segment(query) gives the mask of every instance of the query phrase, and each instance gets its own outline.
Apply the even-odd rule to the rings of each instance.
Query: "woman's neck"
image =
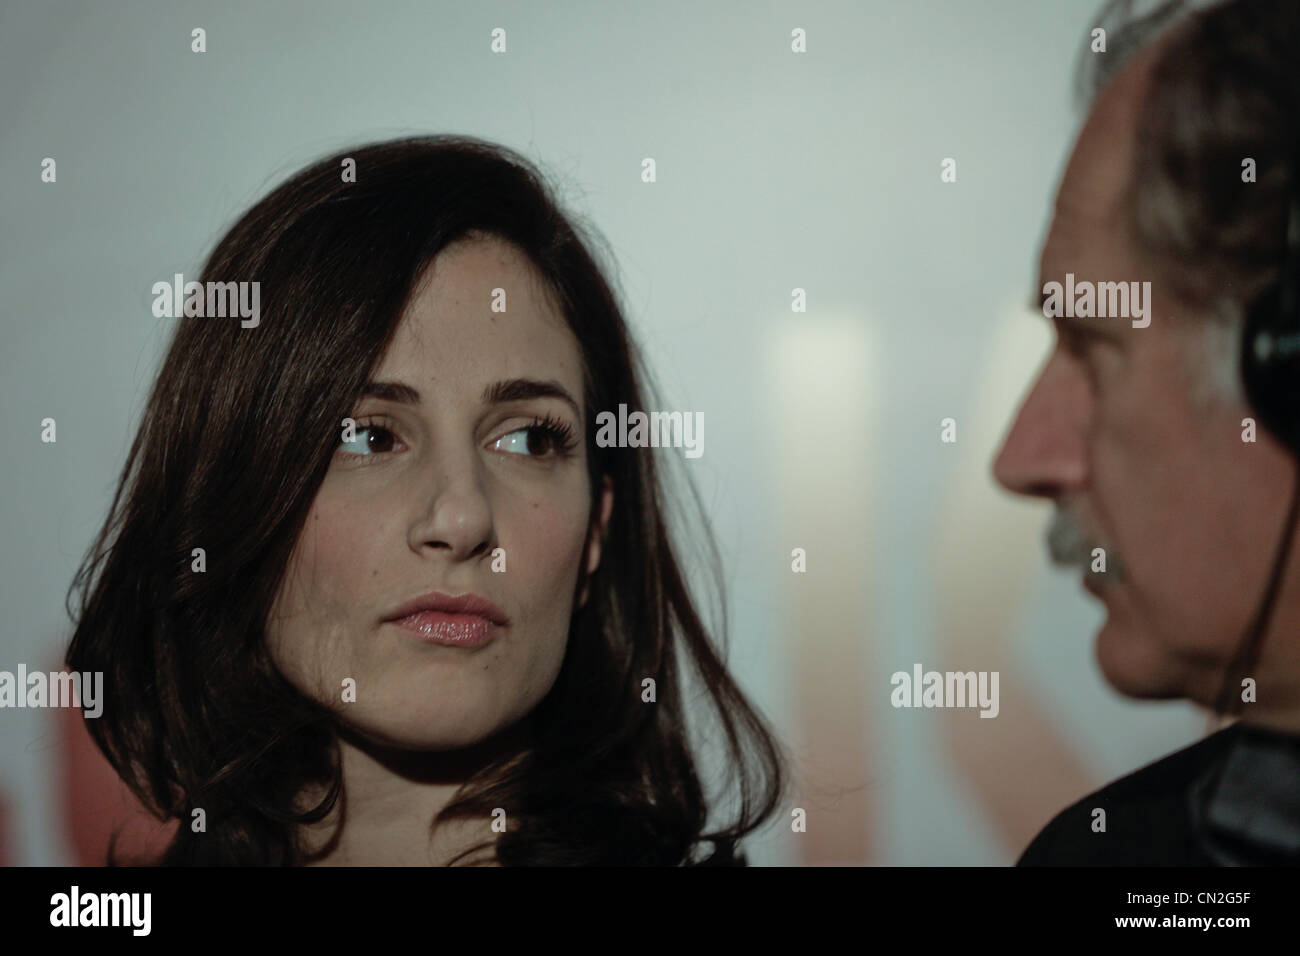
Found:
[[[432,753],[383,747],[345,730],[339,739],[343,792],[326,819],[299,830],[307,865],[339,866],[447,865],[460,853],[480,843],[495,843],[492,816],[450,818],[431,830],[435,816],[449,804],[469,777],[492,761],[519,752],[530,743],[526,721],[478,745],[458,751]],[[462,859],[496,865],[495,855],[489,847]],[[312,790],[307,796],[318,801],[324,790]]]

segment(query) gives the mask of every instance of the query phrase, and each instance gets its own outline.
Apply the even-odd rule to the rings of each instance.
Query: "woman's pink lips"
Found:
[[[485,644],[496,636],[499,626],[479,615],[427,610],[388,622],[416,634],[428,642],[457,647],[477,647]]]

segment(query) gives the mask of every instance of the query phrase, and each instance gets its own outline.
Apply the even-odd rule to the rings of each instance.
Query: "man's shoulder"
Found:
[[[1069,806],[1050,821],[1024,851],[1016,865],[1206,865],[1208,861],[1189,838],[1192,828],[1187,795],[1199,776],[1220,756],[1240,733],[1240,725],[1233,725],[1130,773]]]

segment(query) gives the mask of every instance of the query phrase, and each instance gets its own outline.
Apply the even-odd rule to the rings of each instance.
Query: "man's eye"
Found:
[[[379,425],[369,424],[355,428],[355,440],[351,441],[340,439],[339,450],[349,454],[365,456],[391,451],[395,437],[391,430]]]
[[[1090,343],[1089,337],[1085,334],[1071,330],[1061,331],[1059,339],[1062,346],[1069,354],[1078,357],[1084,356]]]

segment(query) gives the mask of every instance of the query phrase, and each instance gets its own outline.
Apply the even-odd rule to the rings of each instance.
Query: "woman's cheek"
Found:
[[[317,580],[331,592],[346,591],[350,578],[355,578],[371,559],[373,550],[372,537],[380,533],[378,518],[344,499],[323,501],[312,513],[309,526],[311,563],[315,567]]]
[[[333,699],[334,673],[346,668],[350,655],[351,629],[364,628],[367,612],[378,597],[358,593],[356,581],[376,580],[368,571],[369,554],[361,545],[355,511],[342,502],[333,502],[319,497],[307,519],[287,571],[269,635],[272,658],[285,677],[303,693],[323,703]],[[375,617],[383,610],[376,606]]]
[[[526,576],[537,581],[548,591],[566,593],[555,587],[557,582],[575,583],[585,544],[589,506],[585,498],[564,503],[535,498],[513,515],[513,530],[498,526],[499,537],[504,541],[508,535],[515,543],[519,561],[538,573]]]

